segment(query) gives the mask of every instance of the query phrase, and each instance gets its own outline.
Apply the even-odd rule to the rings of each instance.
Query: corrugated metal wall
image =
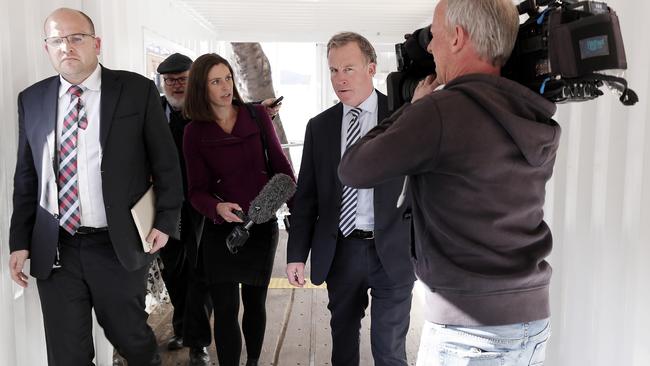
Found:
[[[104,35],[111,39],[103,43],[102,61],[107,67],[128,69],[137,72],[144,72],[144,47],[143,36],[146,29],[170,40],[177,40],[185,34],[188,45],[198,53],[203,45],[193,41],[201,37],[211,39],[204,44],[212,46],[214,35],[197,24],[194,19],[179,13],[173,2],[161,2],[154,0],[120,1],[78,0],[30,0],[22,1],[0,0],[0,110],[3,117],[0,121],[0,326],[0,366],[41,366],[47,364],[41,311],[35,280],[31,277],[29,286],[25,291],[11,281],[8,268],[9,255],[8,234],[12,206],[11,202],[17,143],[17,124],[16,99],[19,92],[31,84],[55,73],[43,51],[42,35],[44,18],[54,9],[65,6],[83,10],[92,16],[99,34]],[[94,336],[96,343],[96,365],[101,366],[111,365],[113,348],[106,340],[100,327],[96,326]],[[186,35],[193,32],[199,35],[194,38]],[[169,26],[173,18],[173,27]]]
[[[23,290],[11,281],[8,269],[9,250],[8,243],[8,231],[12,204],[13,180],[17,143],[16,97],[18,92],[23,89],[28,82],[35,82],[44,76],[47,59],[33,56],[43,49],[39,40],[42,30],[31,26],[32,22],[45,16],[39,9],[38,4],[7,1],[0,1],[0,108],[3,118],[0,122],[0,133],[2,137],[0,147],[0,240],[0,365],[46,365],[45,343],[40,306],[35,280],[31,279],[29,289]]]
[[[608,2],[619,14],[627,52],[628,70],[626,77],[641,99],[634,107],[624,107],[612,93],[590,102],[560,106],[556,118],[564,129],[553,179],[548,187],[546,214],[554,233],[555,243],[551,260],[554,270],[552,285],[553,336],[547,356],[549,366],[588,365],[592,366],[629,365],[639,366],[650,364],[650,349],[647,345],[647,332],[650,328],[650,294],[648,282],[650,278],[650,177],[650,128],[648,124],[650,87],[650,42],[645,31],[650,5],[647,1],[620,0]]]

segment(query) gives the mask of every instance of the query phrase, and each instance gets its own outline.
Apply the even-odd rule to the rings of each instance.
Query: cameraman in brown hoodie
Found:
[[[407,189],[412,193],[413,219],[412,255],[418,278],[427,286],[425,318],[417,366],[448,364],[479,365],[542,365],[550,331],[549,286],[551,267],[544,259],[552,249],[551,231],[543,219],[545,184],[551,177],[560,135],[560,126],[551,119],[556,109],[554,104],[516,82],[500,77],[500,69],[511,53],[518,31],[518,13],[512,0],[441,0],[435,9],[431,28],[432,38],[428,48],[436,63],[436,77],[427,77],[417,88],[413,100],[371,131],[347,151],[340,163],[339,176],[344,185],[359,188],[371,187],[391,178],[408,175]]]

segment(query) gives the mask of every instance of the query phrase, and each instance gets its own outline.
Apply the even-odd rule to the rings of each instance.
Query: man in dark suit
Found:
[[[177,150],[183,178],[183,189],[185,200],[182,207],[181,217],[180,240],[170,238],[169,243],[159,252],[163,263],[162,275],[174,309],[172,320],[174,334],[166,345],[169,350],[177,350],[185,346],[190,348],[190,366],[208,365],[209,355],[206,348],[211,342],[211,329],[209,321],[211,310],[207,286],[202,274],[202,261],[198,260],[198,246],[203,226],[203,218],[191,205],[187,197],[187,181],[182,146],[183,142],[184,128],[191,121],[184,117],[182,113],[189,70],[193,61],[188,57],[179,53],[174,53],[161,62],[156,71],[161,75],[164,94],[161,101]]]
[[[27,258],[31,258],[31,275],[36,277],[43,313],[49,365],[90,365],[94,356],[91,312],[93,308],[106,336],[130,365],[160,365],[155,336],[146,322],[147,316],[144,307],[146,275],[154,253],[166,245],[169,235],[177,236],[182,196],[180,168],[171,135],[166,125],[157,90],[152,81],[133,73],[106,69],[98,64],[101,42],[89,17],[80,11],[63,8],[52,12],[45,21],[45,50],[59,75],[45,79],[24,90],[18,97],[19,129],[19,145],[14,183],[13,210],[10,229],[10,271],[15,282],[24,287],[29,279],[22,271]],[[129,209],[147,190],[152,181],[156,197],[154,225],[146,240],[153,245],[149,252],[145,252]]]
[[[376,68],[376,54],[368,40],[355,33],[339,33],[328,42],[328,59],[332,85],[341,102],[310,120],[307,126],[297,190],[292,211],[287,253],[287,276],[292,285],[301,287],[305,284],[304,269],[307,258],[311,250],[311,277],[315,285],[327,281],[332,337],[332,365],[337,366],[359,365],[359,333],[362,319],[369,302],[368,289],[372,297],[371,316],[371,345],[375,366],[406,365],[405,338],[407,334],[414,276],[407,246],[410,225],[408,209],[395,207],[402,187],[402,179],[392,179],[367,190],[353,190],[343,186],[338,179],[337,168],[342,154],[346,149],[387,115],[387,97],[374,90],[372,81]]]

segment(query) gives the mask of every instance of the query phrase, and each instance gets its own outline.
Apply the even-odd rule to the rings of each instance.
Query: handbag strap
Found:
[[[251,116],[253,120],[257,125],[260,130],[261,141],[262,145],[265,163],[267,171],[267,175],[270,177],[273,176],[273,171],[271,167],[268,149],[267,137],[266,130],[261,122],[257,119],[257,113],[254,107],[249,103],[242,103],[248,111]]]

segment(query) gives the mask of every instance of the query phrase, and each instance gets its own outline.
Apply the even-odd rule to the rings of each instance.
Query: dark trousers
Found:
[[[178,240],[170,239],[167,245],[162,249],[160,254],[163,264],[162,277],[169,294],[171,302],[174,308],[172,319],[174,334],[183,337],[184,345],[190,347],[207,347],[211,342],[211,333],[209,319],[211,309],[205,281],[199,270],[193,267],[185,251],[185,243]]]
[[[213,311],[212,304],[209,294],[209,288],[202,267],[202,258],[198,258],[196,267],[192,265],[188,261],[188,278],[186,298],[186,303],[183,320],[183,331],[184,345],[190,347],[206,347],[210,345],[212,340],[212,332],[209,321],[211,315]]]
[[[116,349],[128,362],[129,366],[152,365],[161,365],[154,333],[147,323],[148,315],[145,311],[146,278],[149,267],[147,266],[132,272],[126,271],[119,262],[114,251],[107,232],[71,236],[61,229],[60,239],[60,256],[62,268],[54,269],[49,278],[37,281],[43,314],[48,355],[48,365],[53,366],[85,366],[93,364],[94,353],[91,310],[94,308],[97,319],[104,330],[106,336]]]
[[[361,320],[369,303],[368,289],[372,297],[371,312],[371,349],[376,366],[407,366],[405,343],[410,320],[409,316],[411,305],[413,282],[396,283],[389,278],[382,266],[374,245],[374,240],[350,239],[340,238],[337,243],[336,253],[326,281],[329,299],[328,309],[331,313],[332,351],[332,366],[358,366],[360,361],[359,351]]]
[[[242,345],[241,336],[242,330],[245,339],[248,359],[259,359],[264,337],[266,321],[266,311],[265,304],[268,288],[267,286],[254,286],[241,284],[241,296],[244,310],[242,318],[242,324],[241,331],[238,319],[239,307],[239,282],[225,282],[210,285],[210,293],[214,309],[214,337],[220,366],[237,366],[239,363]]]

